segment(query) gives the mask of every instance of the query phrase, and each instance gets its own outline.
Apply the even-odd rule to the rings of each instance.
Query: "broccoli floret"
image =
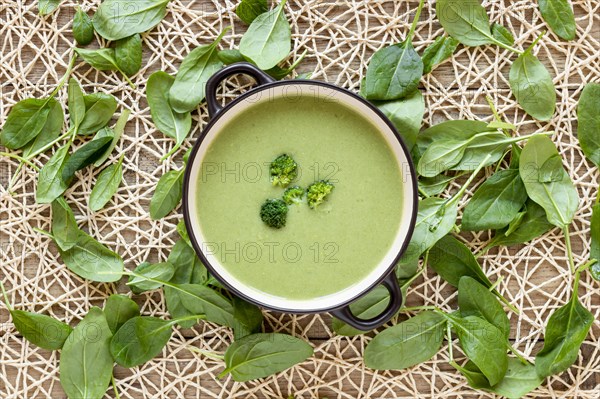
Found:
[[[301,202],[304,195],[304,189],[298,186],[292,186],[294,187],[290,187],[284,191],[283,196],[283,201],[288,205],[298,204]]]
[[[287,205],[283,200],[279,199],[269,199],[261,206],[260,216],[264,223],[273,228],[279,229],[285,226],[287,217],[288,209]]]
[[[270,167],[270,171],[271,181],[274,186],[278,185],[282,187],[287,187],[297,176],[298,171],[297,170],[298,167],[296,162],[287,154],[283,154],[278,157],[271,163]]]
[[[321,180],[323,181],[316,182],[309,186],[307,190],[307,198],[310,208],[314,209],[326,200],[326,197],[334,190],[334,185],[327,181]]]

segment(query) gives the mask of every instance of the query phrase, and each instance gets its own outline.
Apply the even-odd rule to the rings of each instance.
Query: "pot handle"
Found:
[[[381,284],[387,288],[390,294],[390,301],[386,309],[379,315],[373,318],[366,320],[357,318],[351,311],[349,305],[331,312],[332,315],[343,321],[352,327],[364,331],[369,331],[379,327],[387,322],[399,311],[402,306],[402,293],[394,271],[392,270],[381,283]]]
[[[216,97],[217,90],[220,83],[224,80],[236,74],[245,74],[255,79],[259,85],[271,83],[275,81],[272,77],[265,73],[257,67],[247,62],[241,62],[232,64],[216,72],[207,82],[206,87],[206,97],[208,105],[209,116],[212,118],[218,114],[223,108],[219,103]]]

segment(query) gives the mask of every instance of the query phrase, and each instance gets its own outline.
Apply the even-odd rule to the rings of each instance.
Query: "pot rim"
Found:
[[[197,255],[212,276],[231,292],[248,302],[269,310],[293,314],[308,314],[328,312],[344,308],[358,299],[367,294],[384,281],[395,269],[397,263],[407,248],[414,231],[418,210],[418,192],[416,170],[408,149],[403,139],[394,125],[378,108],[369,101],[349,90],[329,83],[305,79],[297,79],[285,81],[275,81],[255,87],[240,95],[225,106],[209,120],[194,144],[189,157],[188,166],[193,165],[199,149],[212,128],[229,110],[249,97],[261,92],[280,86],[294,85],[318,86],[334,90],[357,100],[376,114],[388,127],[398,142],[405,156],[410,174],[410,182],[404,183],[412,186],[412,207],[408,229],[401,247],[394,251],[396,255],[391,263],[372,284],[347,300],[328,307],[320,307],[312,309],[297,309],[275,306],[264,303],[240,291],[219,274],[208,260],[203,251],[192,228],[192,224],[189,196],[194,186],[191,181],[191,168],[186,166],[183,186],[182,211],[185,224],[191,244]]]

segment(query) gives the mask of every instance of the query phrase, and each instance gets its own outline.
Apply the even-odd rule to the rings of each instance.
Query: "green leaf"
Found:
[[[88,49],[74,48],[75,52],[87,63],[94,68],[101,71],[118,71],[119,69],[116,58],[115,52],[116,51],[112,48]]]
[[[540,135],[530,139],[523,149],[520,160],[520,174],[530,198],[544,208],[549,222],[558,227],[563,228],[571,223],[579,205],[579,199],[578,194],[568,174],[561,165],[554,165],[560,180],[545,182],[540,182],[540,171],[549,158],[558,156],[558,151],[550,138]]]
[[[147,362],[159,354],[168,342],[172,334],[172,329],[173,321],[160,319],[153,317],[142,317],[138,316],[127,320],[119,330],[114,335],[110,343],[110,352],[118,365],[129,368],[137,366]]]
[[[432,143],[427,149],[421,157],[417,166],[417,171],[421,176],[428,177],[433,177],[441,173],[450,169],[459,163],[463,158],[469,142],[468,140],[453,140],[442,140]]]
[[[575,288],[571,298],[568,303],[554,312],[548,320],[544,337],[544,347],[536,356],[535,364],[538,376],[547,377],[551,375],[558,374],[568,369],[577,359],[580,348],[588,333],[595,319],[592,313],[582,306],[577,296],[577,288]],[[577,276],[575,287],[577,287],[579,276]]]
[[[531,116],[541,121],[547,121],[553,118],[556,106],[556,92],[552,77],[545,67],[531,52],[531,47],[516,59],[511,67],[509,77],[509,83],[516,99],[523,109]]]
[[[480,369],[491,385],[499,383],[505,376],[508,366],[508,357],[506,353],[506,344],[505,339],[501,331],[493,325],[486,321],[476,316],[459,317],[452,315],[447,315],[451,320],[452,326],[457,334],[462,348],[467,357]]]
[[[184,220],[181,220],[177,225],[176,229],[179,235],[183,240],[189,247],[192,247],[191,241],[186,228]]]
[[[504,26],[493,22],[491,29],[493,37],[497,40],[509,46],[514,45],[515,41],[513,34]]]
[[[49,98],[45,99],[28,99],[18,102],[11,110],[3,127],[0,137],[2,145],[9,149],[19,149],[25,146],[40,135],[50,116],[50,112],[55,106],[57,102],[54,98]]]
[[[292,73],[298,66],[304,58],[308,52],[306,49],[290,66],[283,68],[277,65],[265,71],[268,74],[275,79],[279,80],[283,79]]]
[[[61,132],[64,122],[64,113],[61,104],[57,101],[49,101],[50,110],[45,123],[41,131],[44,134],[39,134],[23,148],[23,158],[29,158],[33,154],[40,150],[58,138]]]
[[[22,311],[21,310],[9,309],[16,329],[23,337],[33,344],[41,348],[49,350],[57,350],[62,348],[65,342],[72,331],[70,326],[52,317],[40,314]]]
[[[464,210],[462,220],[461,229],[468,231],[477,231],[491,229],[499,229],[508,225],[517,215],[525,203],[528,197],[523,183],[517,169],[509,169],[498,171],[483,183],[476,191]]]
[[[97,133],[109,123],[115,112],[118,106],[116,98],[111,95],[103,93],[94,93],[84,96],[84,100],[86,108],[85,116],[78,130],[78,135],[89,135]]]
[[[232,301],[234,312],[234,325],[233,327],[235,340],[238,340],[252,334],[260,332],[262,328],[262,323],[264,318],[261,310],[256,306],[247,302],[240,298],[233,296]]]
[[[226,49],[218,51],[217,55],[223,64],[228,65],[239,62],[247,61],[238,49]]]
[[[441,174],[430,178],[421,177],[418,182],[419,186],[419,190],[423,193],[428,196],[433,196],[438,195],[444,192],[448,186],[450,182],[454,181],[460,175],[454,176],[449,176]]]
[[[175,267],[175,272],[173,277],[168,281],[179,284],[184,284],[191,283],[194,263],[196,256],[195,252],[192,247],[187,244],[184,240],[178,240],[173,247],[167,261]]]
[[[270,334],[256,334],[248,336],[234,342],[227,350],[225,354],[226,369],[220,374],[221,378],[229,372],[235,381],[242,382],[262,378],[285,370],[305,360],[313,354],[313,349],[309,344],[300,339],[284,334],[274,333]]]
[[[123,170],[122,166],[123,158],[121,158],[117,164],[111,165],[104,169],[99,175],[89,198],[89,206],[92,211],[96,212],[102,209],[111,199],[118,190],[123,178]]]
[[[387,102],[376,102],[375,104],[378,108],[394,125],[401,136],[409,151],[413,148],[416,142],[417,135],[421,128],[425,111],[425,103],[421,92],[417,90],[412,94],[405,98],[399,100]]]
[[[172,278],[175,272],[174,266],[167,262],[154,264],[145,262],[136,267],[135,271],[133,272],[144,277],[130,276],[129,278],[128,285],[136,295],[146,291],[156,290],[160,288],[164,285],[161,283],[147,280],[146,278],[151,278],[155,280],[168,281]]]
[[[101,282],[114,282],[119,280],[122,276],[124,268],[124,263],[120,256],[103,245],[82,231],[80,231],[77,241],[73,247],[65,251],[59,250],[63,261],[69,270],[81,277],[92,281]]]
[[[484,7],[480,4],[480,0],[438,0],[436,4],[436,12],[438,19],[446,32],[463,44],[469,46],[479,46],[494,43],[495,39],[491,32],[489,18]]]
[[[138,304],[125,295],[112,295],[107,298],[104,308],[107,323],[112,333],[115,334],[126,321],[140,315],[140,310]]]
[[[86,111],[86,105],[84,99],[84,93],[79,84],[75,79],[71,78],[69,81],[68,90],[68,101],[70,121],[70,125],[72,129],[78,129],[85,117]]]
[[[389,302],[390,296],[388,289],[382,286],[377,286],[377,287],[350,305],[351,312],[359,319],[369,319],[378,316],[386,309]],[[364,334],[364,331],[357,330],[344,322],[336,318],[333,318],[332,327],[336,334],[346,336],[354,336]]]
[[[115,59],[120,70],[129,76],[135,75],[141,69],[142,63],[142,42],[140,34],[134,34],[132,36],[118,40],[115,44]]]
[[[113,137],[111,136],[105,136],[103,137],[96,137],[76,150],[63,165],[62,174],[62,180],[67,182],[74,176],[76,172],[83,169],[88,166],[93,164],[104,152],[108,147],[112,141]]]
[[[446,318],[432,311],[424,311],[408,320],[387,329],[377,335],[366,347],[364,357],[366,366],[376,370],[404,369],[429,360],[438,352],[442,344],[446,328]]]
[[[368,100],[396,100],[407,96],[417,90],[419,82],[423,74],[423,63],[420,57],[414,48],[411,41],[408,40],[402,43],[386,47],[376,52],[370,60],[366,75],[364,95]]]
[[[177,318],[203,314],[206,316],[206,320],[218,324],[234,328],[235,324],[234,308],[232,302],[223,295],[209,287],[198,284],[172,284],[169,286],[165,286],[165,292],[170,291],[170,297],[181,302],[182,309],[178,309],[182,311],[182,315],[172,316]]]
[[[93,41],[94,37],[94,29],[93,24],[91,19],[86,12],[85,12],[78,6],[75,14],[73,20],[73,35],[78,45],[85,46],[89,44]]]
[[[489,129],[486,122],[463,120],[450,120],[433,126],[421,132],[417,137],[417,146],[416,151],[419,159],[422,155],[432,143],[440,141],[455,140],[467,140],[480,133],[492,131],[496,129]]]
[[[592,209],[592,215],[590,223],[591,239],[590,255],[590,259],[596,259],[598,262],[591,266],[590,271],[592,275],[595,280],[600,281],[600,203],[595,205]]]
[[[471,277],[483,285],[488,288],[492,286],[492,284],[483,271],[470,249],[455,238],[451,236],[445,236],[437,242],[429,252],[429,264],[436,273],[453,286],[458,287],[460,279],[464,276]]]
[[[150,204],[150,214],[153,220],[158,220],[166,216],[177,207],[182,198],[184,169],[177,171],[169,171],[160,178]]]
[[[170,82],[162,75],[163,85],[172,84],[168,94],[168,99],[173,110],[181,114],[194,110],[205,98],[206,83],[212,75],[222,68],[223,64],[219,59],[217,47],[225,34],[230,29],[226,28],[221,34],[213,43],[198,47],[190,52],[184,59],[175,78],[174,82]]]
[[[460,366],[454,362],[449,363],[454,367],[467,379],[469,386],[475,389],[491,389],[491,386],[489,382],[486,377],[476,365],[470,359],[464,366]]]
[[[458,164],[451,167],[452,170],[459,170],[468,171],[476,169],[486,158],[488,159],[484,166],[488,166],[493,164],[500,160],[505,154],[506,148],[510,144],[520,140],[519,137],[510,138],[502,133],[495,131],[478,134],[469,139],[469,143],[465,149],[464,155]]]
[[[267,0],[242,0],[238,5],[236,9],[236,13],[239,18],[244,22],[249,25],[260,15],[268,11],[268,7]]]
[[[568,0],[538,0],[539,8],[543,18],[553,31],[561,38],[568,41],[576,39],[576,23],[573,8]]]
[[[59,6],[62,1],[63,0],[38,0],[38,9],[39,15],[44,16],[49,14],[55,11]]]
[[[502,306],[498,301],[494,294],[491,293],[488,288],[484,286],[476,280],[468,276],[464,276],[460,278],[458,288],[458,301],[461,317],[474,316],[482,318],[499,329],[507,341],[510,334],[510,322]]]
[[[100,5],[93,19],[94,27],[99,34],[106,39],[112,41],[120,40],[138,33],[142,33],[150,30],[160,23],[167,13],[166,8],[170,0],[136,0],[135,4],[128,0],[105,0]]]
[[[284,7],[287,0],[283,0],[276,8],[268,12],[262,14],[255,18],[246,32],[241,39],[239,48],[242,55],[251,60],[262,70],[267,70],[276,66],[287,57],[291,49],[291,29],[284,12]]]
[[[146,93],[151,113],[152,119],[158,130],[162,133],[176,140],[176,144],[171,153],[175,152],[181,146],[191,130],[192,122],[191,114],[188,112],[182,114],[175,111],[171,108],[169,93],[172,86],[176,79],[163,71],[159,71],[150,76],[147,84]]]
[[[117,121],[113,130],[107,127],[101,129],[98,133],[98,137],[108,136],[112,136],[113,140],[112,141],[102,156],[100,156],[93,166],[100,167],[110,156],[124,132],[127,123],[131,112],[125,108],[120,116]]]
[[[52,232],[54,240],[59,248],[64,251],[71,249],[76,243],[79,237],[80,230],[77,224],[72,210],[65,200],[61,196],[52,202]]]
[[[94,306],[73,331],[65,343],[61,353],[59,370],[61,385],[69,398],[102,398],[108,389],[112,375],[114,362],[109,349],[112,336],[103,311]]]
[[[488,390],[510,399],[518,399],[526,395],[541,385],[544,380],[538,376],[536,372],[535,366],[529,363],[523,364],[520,360],[508,357],[508,367],[504,378],[497,384]]]
[[[600,84],[596,83],[590,83],[585,86],[580,98],[578,108],[578,138],[582,149],[587,158],[591,160],[597,167],[600,167]]]
[[[67,183],[62,178],[62,174],[64,165],[67,161],[69,156],[69,151],[71,143],[68,143],[57,150],[43,168],[39,172],[38,182],[36,192],[36,202],[40,204],[46,204],[52,202],[66,191],[68,187]]]
[[[430,73],[434,68],[453,56],[459,44],[459,41],[451,37],[445,36],[439,36],[425,49],[421,57],[424,65],[424,74]]]
[[[528,242],[540,236],[552,228],[552,224],[547,221],[545,210],[531,200],[527,200],[525,207],[526,211],[523,217],[518,220],[516,225],[496,232],[496,234],[492,240],[488,245],[490,248],[496,246],[510,246]]]

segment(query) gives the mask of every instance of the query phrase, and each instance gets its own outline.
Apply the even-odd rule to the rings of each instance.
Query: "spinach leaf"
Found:
[[[551,75],[542,63],[532,53],[533,46],[537,43],[535,43],[518,57],[512,65],[510,70],[509,79],[509,83],[517,101],[526,112],[533,117],[541,121],[548,121],[553,117],[556,106],[556,90]]]
[[[419,185],[419,191],[427,196],[434,196],[443,193],[450,183],[462,175],[450,176],[440,174],[430,178],[423,177],[419,179],[418,183]]]
[[[600,281],[600,203],[595,205],[592,209],[592,215],[590,223],[591,239],[590,255],[590,259],[596,259],[598,262],[591,266],[590,271],[595,280]]]
[[[262,378],[287,369],[305,360],[313,354],[313,348],[304,341],[286,334],[270,333],[272,334],[256,334],[248,336],[234,342],[227,350],[225,354],[226,369],[219,376],[220,378],[230,373],[235,381],[242,382]]]
[[[85,116],[79,127],[78,132],[79,135],[90,135],[98,132],[109,123],[115,112],[118,106],[117,101],[114,96],[103,93],[93,93],[84,96],[84,99],[86,110]]]
[[[72,210],[65,200],[61,197],[60,197],[53,201],[51,206],[52,210],[52,233],[55,242],[60,249],[64,251],[71,249],[76,243],[79,236],[80,230],[77,224]]]
[[[130,319],[140,315],[140,310],[138,304],[126,296],[122,295],[111,295],[106,301],[104,308],[107,323],[112,333],[115,334],[120,329],[123,324]]]
[[[244,337],[261,331],[263,319],[262,311],[256,306],[247,302],[240,298],[233,296],[232,301],[234,312],[234,325],[233,327],[235,340],[238,340]]]
[[[62,180],[67,182],[74,176],[76,172],[94,163],[110,144],[113,138],[112,136],[106,136],[102,137],[97,137],[85,144],[75,151],[64,164],[62,171]]]
[[[0,137],[1,144],[9,149],[19,149],[25,146],[37,137],[45,126],[50,116],[50,112],[56,106],[57,102],[54,98],[48,98],[46,99],[28,99],[18,102],[11,110],[3,127]],[[54,132],[47,132],[44,134],[50,134]]]
[[[432,143],[440,141],[457,140],[467,140],[480,133],[493,131],[496,129],[489,129],[487,123],[478,121],[462,120],[450,120],[434,125],[418,134],[417,139],[417,146],[415,150],[417,153],[417,158],[421,157]]]
[[[167,13],[166,7],[170,0],[136,0],[134,4],[129,0],[105,0],[100,5],[93,19],[94,29],[103,37],[108,40],[113,41],[119,40],[140,33],[150,30],[160,23]]]
[[[508,137],[502,133],[496,131],[478,134],[470,139],[468,144],[465,149],[464,155],[458,164],[454,165],[450,170],[461,170],[466,171],[473,170],[487,157],[487,161],[483,166],[489,166],[499,161],[505,154],[506,149],[509,144],[515,143],[527,139],[529,136],[524,136]]]
[[[115,59],[120,70],[129,76],[135,75],[141,69],[142,63],[142,42],[140,34],[134,34],[132,36],[118,40],[115,44]]]
[[[164,158],[168,157],[179,149],[190,132],[192,124],[191,114],[189,112],[183,113],[178,113],[171,108],[169,94],[175,80],[175,78],[162,71],[158,71],[149,77],[146,89],[146,93],[151,113],[152,119],[159,131],[164,134],[176,140],[176,145]]]
[[[476,316],[459,317],[451,314],[446,316],[450,318],[452,326],[458,336],[462,349],[469,359],[480,369],[491,385],[499,383],[504,377],[508,368],[508,357],[506,351],[506,344],[505,339],[501,331],[493,325],[486,321]]]
[[[191,240],[190,240],[184,220],[182,220],[177,224],[176,228],[177,232],[183,241],[190,247],[192,247]]]
[[[49,14],[55,11],[59,6],[62,1],[63,0],[38,0],[38,11],[39,15],[44,16]]]
[[[174,266],[175,272],[173,277],[168,281],[179,284],[184,284],[191,283],[194,263],[196,256],[195,252],[192,247],[188,245],[184,240],[178,240],[173,247],[167,261]]]
[[[374,103],[378,108],[393,123],[409,150],[412,150],[416,142],[418,133],[422,124],[425,111],[425,103],[421,92],[417,90],[405,98],[398,100],[387,102],[376,102]]]
[[[404,369],[428,360],[438,352],[442,344],[446,328],[446,318],[432,311],[424,311],[409,319],[387,329],[380,333],[367,345],[364,355],[365,365],[370,368],[379,370]]]
[[[206,320],[211,322],[230,327],[234,327],[235,323],[234,308],[232,302],[220,293],[206,286],[198,284],[170,284],[165,287],[165,291],[171,291],[172,295],[168,295],[173,299],[180,301],[183,308],[178,309],[184,313],[177,316],[177,318],[203,314],[206,316]]]
[[[85,46],[89,44],[93,41],[94,37],[94,29],[93,24],[91,19],[86,12],[84,12],[79,5],[73,19],[73,35],[78,45]]]
[[[147,277],[155,280],[168,281],[172,278],[175,272],[174,266],[167,262],[154,264],[144,262],[136,267],[134,272],[142,277],[134,276],[130,276],[128,283],[127,283],[135,294],[139,294],[146,291],[155,290],[162,287],[163,283],[148,280]]]
[[[267,0],[242,0],[238,5],[236,9],[236,14],[241,20],[247,24],[251,24],[258,16],[268,11],[268,7]]]
[[[377,286],[377,287],[350,305],[352,313],[361,319],[368,319],[376,316],[382,313],[387,307],[390,298],[389,291],[384,286]],[[357,330],[337,318],[333,318],[332,327],[336,334],[346,336],[352,336],[364,334],[364,331]]]
[[[166,216],[177,207],[182,198],[183,184],[184,168],[180,170],[169,171],[160,178],[150,204],[150,214],[153,220],[158,220]]]
[[[87,49],[75,48],[75,52],[87,63],[94,68],[101,71],[117,71],[122,74],[129,84],[134,88],[136,87],[131,81],[126,73],[119,67],[114,48]]]
[[[228,65],[235,63],[248,61],[241,53],[238,49],[226,49],[218,51],[217,55],[223,64]]]
[[[92,281],[101,282],[113,282],[117,281],[121,278],[124,268],[124,262],[120,256],[106,247],[84,232],[80,230],[76,243],[69,249],[65,251],[59,249],[63,261],[69,270],[81,277]]]
[[[262,70],[267,70],[274,67],[286,58],[290,52],[291,48],[291,28],[284,12],[284,6],[288,0],[283,0],[275,9],[262,14],[255,18],[246,32],[241,39],[239,48],[242,55],[251,60]]]
[[[449,363],[462,374],[467,380],[469,386],[475,389],[481,389],[492,388],[487,378],[477,366],[470,360],[463,366],[459,365],[454,362]]]
[[[40,314],[13,309],[8,302],[6,304],[12,317],[14,326],[20,334],[31,343],[41,348],[49,350],[57,350],[62,348],[66,340],[72,331],[70,326],[52,317]]]
[[[491,248],[495,246],[510,246],[528,242],[540,236],[552,228],[552,224],[547,221],[545,210],[531,200],[527,200],[525,207],[525,214],[519,219],[517,224],[506,229],[497,231],[496,234],[487,247]]]
[[[446,32],[463,44],[469,46],[477,46],[490,44],[494,43],[499,44],[491,32],[489,18],[484,7],[480,4],[480,0],[439,0],[436,5],[436,12],[438,19]]]
[[[424,74],[429,74],[434,68],[448,59],[454,54],[460,42],[452,37],[444,36],[439,36],[425,49],[421,57],[425,68],[423,70]]]
[[[509,46],[514,45],[515,41],[513,34],[504,26],[496,23],[494,23],[491,28],[492,34],[494,38],[503,43]]]
[[[68,159],[69,155],[69,151],[71,143],[68,143],[56,151],[39,173],[36,195],[36,202],[40,204],[47,204],[52,202],[66,191],[69,185],[62,179],[62,174],[64,166]]]
[[[93,307],[80,323],[76,326],[65,343],[61,352],[59,369],[61,386],[70,398],[100,398],[104,396],[109,386],[113,370],[113,360],[109,348],[112,334],[109,328],[103,311],[97,307]]]
[[[542,377],[546,377],[551,375],[560,373],[568,369],[577,359],[580,348],[588,333],[595,319],[592,313],[587,310],[580,302],[578,298],[578,289],[580,276],[579,272],[576,274],[572,296],[568,303],[554,312],[548,320],[544,338],[544,346],[540,352],[536,355],[535,363],[537,374]]]
[[[122,165],[123,161],[123,157],[121,157],[117,164],[111,165],[106,168],[100,173],[89,197],[89,206],[92,211],[96,212],[102,209],[111,199],[118,190],[123,178],[123,170]]]
[[[159,354],[168,342],[172,334],[173,321],[160,319],[153,317],[144,317],[138,316],[127,320],[119,330],[115,333],[110,342],[110,352],[116,363],[124,367],[131,368],[142,364],[150,360]]]
[[[469,248],[452,236],[445,236],[436,243],[431,249],[429,253],[429,266],[446,281],[454,287],[458,287],[460,280],[464,275],[473,278],[487,288],[491,288],[492,284],[485,274]]]
[[[582,149],[587,158],[591,160],[597,167],[600,167],[600,84],[596,83],[590,83],[585,86],[580,98],[578,108],[578,138]]]
[[[86,107],[84,97],[84,93],[79,84],[75,79],[71,78],[69,81],[68,90],[68,103],[70,122],[70,128],[74,130],[78,130],[85,117],[86,111]]]
[[[538,0],[539,8],[543,18],[553,31],[561,38],[568,41],[575,39],[577,26],[576,23],[573,8],[568,0]]]
[[[305,57],[307,53],[306,49],[290,66],[283,68],[277,65],[265,71],[268,74],[275,79],[278,80],[284,79],[286,77],[294,71]]]
[[[477,231],[491,229],[499,229],[508,225],[517,215],[525,203],[528,197],[523,183],[517,169],[509,169],[498,171],[483,183],[474,194],[465,208],[463,213],[461,229],[468,231]]]
[[[440,140],[431,144],[419,160],[417,167],[417,171],[421,176],[428,177],[433,177],[445,171],[450,169],[459,163],[464,157],[466,148],[469,142],[468,140],[454,140],[450,139],[444,141]]]
[[[64,113],[61,104],[57,101],[53,101],[49,102],[50,108],[46,121],[41,131],[44,134],[39,134],[23,148],[23,157],[29,159],[34,154],[56,140],[60,135],[64,122]]]
[[[461,317],[472,316],[476,316],[482,318],[499,329],[507,341],[510,334],[510,322],[502,306],[488,288],[484,286],[476,280],[468,276],[464,276],[460,278],[458,286],[458,301]]]
[[[125,108],[121,114],[116,123],[113,130],[107,127],[101,129],[98,133],[98,137],[108,136],[112,136],[113,140],[112,141],[106,150],[103,155],[100,156],[96,162],[94,162],[94,166],[98,167],[102,165],[110,156],[124,132],[127,123],[131,112]]]
[[[559,157],[558,151],[552,141],[547,136],[535,136],[529,140],[523,149],[520,160],[520,174],[530,198],[544,208],[549,222],[558,227],[564,228],[570,224],[578,208],[579,202],[578,194],[568,174],[561,165],[551,163],[552,173],[559,176],[557,180],[546,182],[540,182],[540,172],[544,176],[549,172],[542,168],[550,166],[546,162],[553,157]]]
[[[175,78],[175,81],[171,83],[163,77],[164,84],[172,84],[168,96],[169,101],[173,110],[179,113],[184,113],[192,111],[201,103],[205,96],[206,83],[211,76],[220,69],[223,65],[218,56],[217,46],[230,28],[226,28],[213,43],[196,48],[187,55],[183,61]]]

